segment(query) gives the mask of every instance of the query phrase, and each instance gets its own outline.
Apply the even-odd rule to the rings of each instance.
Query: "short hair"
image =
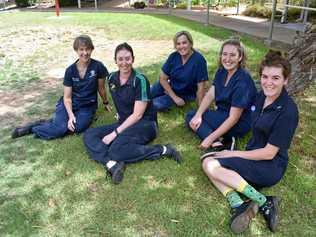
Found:
[[[115,61],[117,57],[117,54],[119,51],[124,49],[130,52],[133,60],[134,62],[134,55],[132,47],[127,43],[125,42],[120,44],[116,47],[115,51],[114,56]]]
[[[239,63],[239,67],[244,68],[246,67],[246,63],[247,57],[244,46],[243,45],[239,39],[229,39],[225,41],[224,41],[220,49],[219,54],[218,65],[219,67],[223,67],[221,60],[222,55],[224,47],[227,45],[232,45],[236,47],[239,54],[242,58],[242,59]]]
[[[93,50],[94,48],[94,46],[91,39],[88,35],[81,35],[77,37],[76,38],[74,41],[73,46],[73,48],[76,52],[78,50],[80,46],[84,46],[88,48],[89,49]]]
[[[174,47],[175,49],[176,47],[178,38],[183,35],[186,36],[186,37],[192,46],[193,48],[193,39],[191,34],[187,31],[180,31],[176,33],[173,39]]]
[[[269,51],[261,62],[259,66],[259,76],[261,77],[263,69],[266,67],[275,67],[280,68],[282,69],[282,73],[285,79],[289,79],[291,72],[291,65],[289,61],[286,58],[282,57],[282,55],[280,51],[269,50]]]

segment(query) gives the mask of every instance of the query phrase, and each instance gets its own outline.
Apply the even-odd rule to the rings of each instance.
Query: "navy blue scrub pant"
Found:
[[[217,159],[221,166],[236,172],[241,176],[249,183],[253,186],[258,189],[265,187],[269,187],[274,185],[280,181],[284,175],[287,167],[287,160],[282,159],[280,156],[277,156],[271,160],[249,160],[238,157],[234,157],[222,159]]]
[[[151,88],[151,93],[153,100],[153,104],[156,110],[159,111],[164,111],[175,105],[176,105],[170,96],[165,93],[164,89],[161,85],[159,81],[158,80]],[[190,101],[192,101],[196,99],[196,94],[189,94],[185,95],[177,94],[177,96],[181,97],[185,102]]]
[[[216,110],[217,111],[208,110],[203,113],[202,118],[202,122],[200,126],[197,130],[196,133],[199,137],[202,141],[203,140],[207,137],[215,130],[228,118],[229,114],[228,112]],[[240,121],[223,136],[225,137],[243,137],[250,129],[250,124],[246,124],[245,122]],[[196,113],[196,110],[192,110],[192,111],[187,112],[185,120],[186,124],[190,129],[189,123]]]
[[[42,139],[47,140],[59,138],[64,136],[71,131],[68,128],[68,114],[65,107],[62,98],[56,103],[56,110],[54,115],[52,119],[47,122],[32,128],[32,133],[37,137]],[[77,109],[73,109],[74,114],[76,118],[75,129],[74,133],[78,133],[82,132],[88,128],[92,122],[96,110],[96,106],[89,107],[81,108]]]
[[[84,143],[91,158],[92,159],[105,165],[109,160],[118,161],[122,161],[126,163],[132,163],[144,160],[155,160],[160,158],[163,149],[161,145],[145,145],[156,138],[158,129],[156,122],[142,119],[135,124],[129,127],[119,134],[111,144],[108,145],[102,142],[103,137],[110,133],[120,125],[117,123],[95,128],[89,128],[84,134]]]

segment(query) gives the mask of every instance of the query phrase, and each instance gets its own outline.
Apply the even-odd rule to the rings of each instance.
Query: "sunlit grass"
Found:
[[[199,159],[200,152],[197,148],[199,141],[184,125],[185,112],[196,107],[193,103],[182,108],[158,115],[160,135],[153,143],[172,143],[179,149],[185,160],[182,165],[177,165],[174,161],[167,159],[152,162],[146,161],[128,166],[123,183],[115,187],[106,176],[102,166],[90,161],[84,147],[81,135],[70,136],[48,142],[36,139],[31,136],[10,140],[10,131],[13,125],[3,126],[0,131],[0,236],[182,236],[230,236],[229,224],[229,208],[223,197],[210,183],[202,171]],[[139,57],[136,53],[136,62],[140,61],[138,68],[153,82],[157,79],[161,66],[172,47],[172,38],[176,31],[186,29],[192,33],[195,47],[203,52],[208,62],[209,76],[213,77],[217,64],[217,52],[222,41],[233,34],[229,31],[218,28],[206,27],[200,24],[174,17],[162,16],[103,13],[84,14],[74,13],[63,13],[65,17],[57,20],[49,13],[1,13],[0,31],[5,32],[9,26],[17,38],[23,27],[31,27],[30,38],[36,40],[40,30],[56,32],[57,38],[34,51],[28,58],[20,51],[21,62],[4,63],[9,52],[0,48],[0,66],[0,93],[25,96],[31,94],[35,96],[24,100],[24,110],[9,119],[9,113],[1,119],[12,124],[41,117],[49,118],[54,109],[55,102],[61,94],[61,79],[57,87],[42,87],[43,93],[37,95],[34,91],[46,73],[43,68],[53,62],[58,67],[65,67],[68,62],[73,37],[76,31],[79,35],[85,30],[90,34],[97,46],[107,50],[106,45],[124,41],[145,42],[164,40],[170,42],[165,48],[158,49],[154,52],[162,56],[153,56],[150,61],[146,56],[152,53],[138,47]],[[316,199],[315,190],[315,142],[316,126],[315,101],[311,100],[316,92],[314,84],[305,94],[296,98],[300,111],[300,124],[290,152],[290,162],[284,179],[275,187],[263,190],[264,193],[282,196],[280,229],[274,236],[314,236],[316,232],[314,228]],[[248,67],[256,79],[256,65],[267,50],[259,41],[242,36],[242,40],[246,46],[249,58]],[[265,236],[270,235],[262,218],[257,216],[244,236]],[[105,114],[100,105],[94,126],[99,126],[113,121],[114,112]],[[108,51],[99,52],[97,47],[95,52],[112,70],[116,68]],[[240,148],[246,144],[246,138],[238,142]],[[50,41],[44,38],[41,42]]]

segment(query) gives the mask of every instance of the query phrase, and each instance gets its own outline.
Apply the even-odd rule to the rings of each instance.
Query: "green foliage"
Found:
[[[30,0],[15,0],[16,5],[19,7],[26,7],[31,5],[31,4]]]
[[[227,0],[229,1],[225,1],[222,5],[222,6],[227,7],[236,7],[238,2],[238,0]]]
[[[141,2],[143,1],[139,2],[135,2],[133,5],[134,8],[137,9],[144,9],[146,6],[145,2]]]
[[[66,7],[73,6],[77,6],[78,3],[77,0],[59,0],[60,7]]]
[[[246,10],[243,13],[243,15],[254,17],[270,18],[272,14],[272,10],[269,8],[264,6],[258,5],[260,4],[257,4],[253,5],[247,6]]]

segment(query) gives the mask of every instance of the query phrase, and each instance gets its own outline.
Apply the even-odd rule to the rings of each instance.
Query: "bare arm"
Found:
[[[197,90],[196,95],[198,106],[200,105],[202,101],[205,94],[206,82],[207,81],[201,81],[203,82],[199,82],[197,86],[198,86]]]
[[[75,129],[75,126],[76,120],[75,116],[72,110],[72,87],[64,86],[64,93],[63,100],[66,110],[68,114],[68,129],[72,131],[76,130]]]
[[[258,149],[246,151],[229,151],[215,152],[213,157],[216,158],[223,158],[234,157],[238,157],[249,160],[271,160],[275,157],[279,150],[279,147],[275,146],[271,144],[267,143],[265,147]]]
[[[102,99],[106,111],[111,111],[111,108],[108,102],[108,101],[105,88],[105,80],[103,79],[98,79],[98,92],[100,96]]]
[[[197,111],[193,118],[191,120],[189,124],[192,129],[192,130],[196,131],[199,127],[200,126],[202,121],[202,117],[203,113],[207,110],[213,101],[215,97],[215,88],[213,85],[207,92],[203,98]]]
[[[169,77],[162,71],[161,72],[159,77],[159,81],[161,85],[164,89],[165,91],[172,99],[178,106],[183,106],[185,103],[183,99],[177,96],[173,90],[168,82]]]
[[[105,144],[109,144],[116,138],[118,134],[122,132],[127,128],[131,126],[137,122],[142,118],[147,106],[148,102],[140,101],[135,101],[133,113],[116,129],[117,130],[107,135],[103,138],[103,141]]]
[[[243,111],[243,109],[242,108],[232,107],[231,106],[229,115],[228,117],[220,126],[207,137],[204,139],[200,146],[205,149],[212,145],[213,142],[220,137],[229,131],[239,120]]]

